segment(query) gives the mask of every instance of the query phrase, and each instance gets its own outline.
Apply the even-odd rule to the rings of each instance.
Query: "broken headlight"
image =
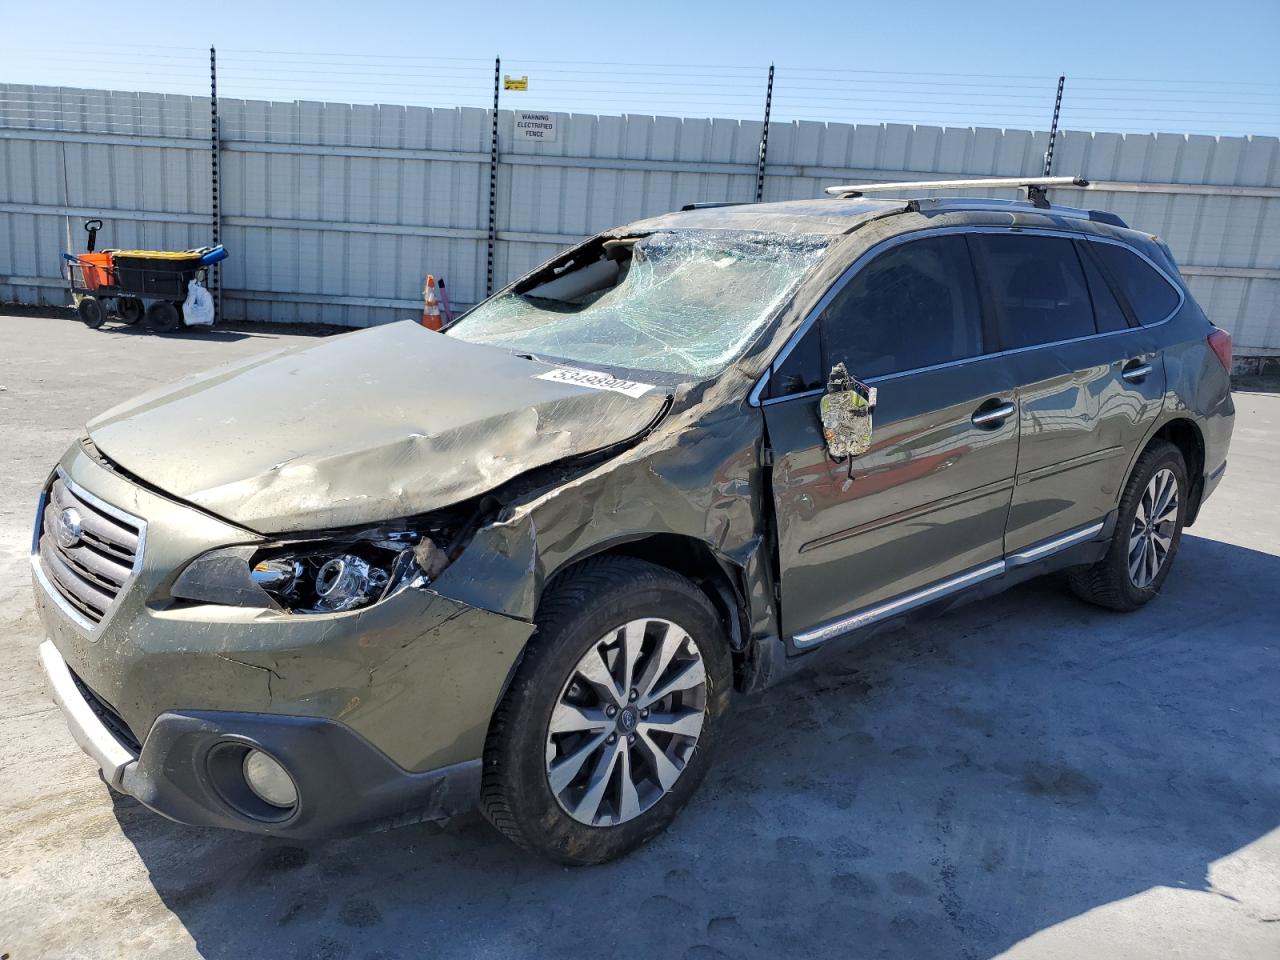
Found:
[[[372,532],[339,540],[239,546],[215,550],[196,559],[180,575],[169,592],[175,598],[217,604],[274,608],[296,613],[333,613],[361,608],[383,600],[416,578],[433,579],[446,565],[443,552],[428,535],[409,532]]]
[[[307,613],[341,612],[370,604],[385,597],[390,589],[402,582],[412,566],[412,544],[384,543],[357,543],[325,548],[318,551],[286,549],[283,553],[272,550],[266,551],[251,559],[249,578],[286,609]]]

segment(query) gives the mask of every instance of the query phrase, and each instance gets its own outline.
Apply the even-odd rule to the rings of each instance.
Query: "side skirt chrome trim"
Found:
[[[1104,521],[1095,523],[1025,549],[1006,557],[1007,567],[1017,567],[1037,561],[1074,545],[1093,539],[1104,528]]]
[[[805,631],[793,635],[792,642],[798,650],[806,650],[841,635],[902,614],[1004,574],[1007,570],[1038,561],[1077,544],[1092,540],[1104,529],[1105,521],[1099,521],[1004,557],[1006,558],[977,568],[918,590],[861,610]]]
[[[1005,560],[1000,560],[877,605],[869,607],[815,628],[795,634],[791,640],[798,649],[807,649],[847,632],[879,622],[955,593],[965,588],[1001,575],[1006,567]]]

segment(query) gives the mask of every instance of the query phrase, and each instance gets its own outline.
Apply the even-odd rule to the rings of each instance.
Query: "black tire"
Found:
[[[143,319],[146,311],[141,301],[133,297],[126,297],[118,300],[117,310],[120,321],[126,325],[134,325]]]
[[[86,296],[81,298],[77,306],[77,313],[82,322],[91,329],[101,328],[106,319],[106,311],[101,302],[96,297]]]
[[[1084,601],[1121,611],[1133,611],[1144,605],[1158,594],[1175,559],[1186,518],[1190,488],[1184,458],[1176,446],[1158,439],[1152,442],[1137,460],[1121,498],[1115,530],[1105,556],[1095,564],[1070,571],[1068,581],[1074,593]],[[1167,469],[1176,481],[1177,506],[1175,519],[1159,526],[1168,535],[1169,545],[1153,577],[1141,586],[1130,572],[1131,539],[1142,525],[1135,526],[1139,508],[1149,487],[1157,476]]]
[[[538,610],[536,628],[510,686],[493,715],[484,751],[481,809],[488,821],[517,845],[571,866],[604,863],[634,850],[665,829],[696,790],[708,770],[721,721],[729,702],[732,672],[727,640],[718,614],[704,593],[687,579],[658,566],[632,558],[612,557],[586,561],[552,583]],[[706,670],[701,730],[676,779],[665,792],[657,788],[652,804],[631,819],[611,825],[590,825],[575,819],[559,801],[549,782],[547,753],[552,712],[576,682],[582,659],[611,632],[620,631],[625,623],[649,618],[668,621],[688,634]],[[621,805],[621,770],[609,766],[608,787]],[[643,758],[626,768],[648,777]],[[652,657],[650,633],[646,633],[645,648]],[[624,742],[618,748],[633,755]]]
[[[181,314],[173,303],[166,301],[155,301],[146,309],[146,324],[149,330],[158,333],[168,333],[178,329],[182,324]]]

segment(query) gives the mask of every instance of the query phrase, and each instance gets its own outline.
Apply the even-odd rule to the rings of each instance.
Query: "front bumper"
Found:
[[[77,743],[98,764],[103,781],[154,811],[180,823],[302,838],[330,836],[383,824],[399,824],[450,817],[474,807],[479,797],[480,760],[465,761],[440,769],[416,773],[404,770],[344,724],[320,718],[224,712],[166,712],[157,719],[138,753],[101,719],[102,707],[85,694],[51,641],[43,642],[38,652],[53,694]],[[242,753],[251,748],[266,751],[286,768],[298,789],[298,803],[289,811],[274,810],[256,799],[243,783],[237,763],[219,763],[213,758],[225,752]]]
[[[62,475],[80,489],[146,523],[147,536],[135,572],[101,621],[86,628],[52,593],[33,554],[35,604],[49,638],[40,655],[56,697],[77,740],[99,765],[107,782],[175,820],[309,836],[387,817],[448,815],[461,791],[476,799],[475,776],[492,712],[534,626],[527,622],[475,607],[422,587],[410,587],[371,607],[336,614],[291,616],[277,611],[179,603],[168,600],[168,585],[190,560],[211,549],[257,540],[257,536],[139,486],[85,456],[77,444],[61,462]],[[297,817],[265,826],[243,820],[207,778],[206,752],[219,740],[260,744],[277,759],[297,763],[290,771],[317,799],[302,798]]]
[[[51,641],[45,640],[39,647],[39,658],[48,680],[53,698],[62,711],[73,737],[80,746],[97,764],[104,781],[117,790],[121,789],[125,771],[136,763],[137,755],[117,738],[96,714],[88,699],[80,692],[68,666]]]

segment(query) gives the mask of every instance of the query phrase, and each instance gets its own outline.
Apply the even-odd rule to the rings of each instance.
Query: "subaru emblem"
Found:
[[[82,519],[78,510],[72,506],[63,510],[58,518],[55,534],[58,544],[65,549],[69,549],[75,546],[80,542],[82,533]]]

